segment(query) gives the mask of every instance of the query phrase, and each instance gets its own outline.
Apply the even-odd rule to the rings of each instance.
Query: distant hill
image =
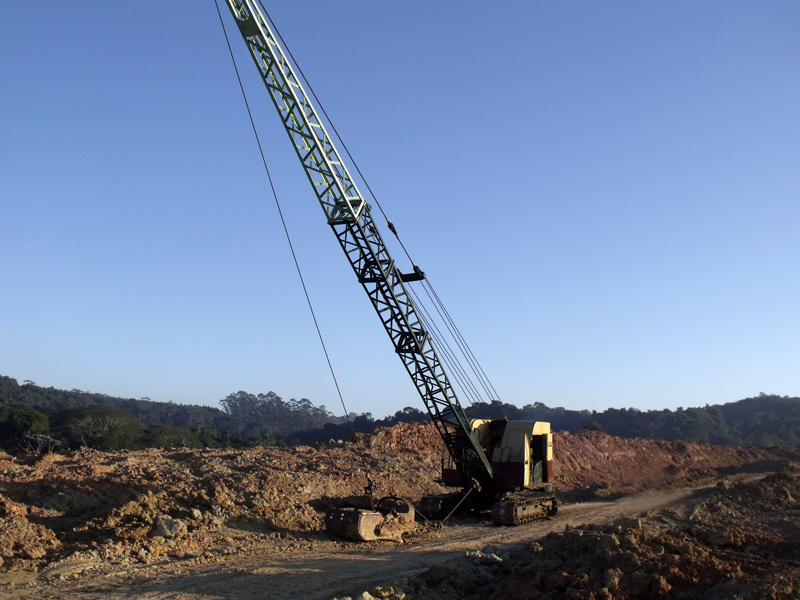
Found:
[[[33,383],[19,385],[16,379],[0,375],[0,407],[15,404],[27,405],[38,411],[48,414],[67,406],[83,407],[96,406],[110,406],[123,409],[135,415],[145,427],[155,424],[162,424],[180,427],[190,427],[198,423],[217,423],[225,418],[225,413],[217,408],[199,405],[184,405],[171,402],[156,402],[146,398],[138,399],[114,397],[99,393],[88,392],[76,389],[70,391],[40,387]]]
[[[369,413],[338,417],[307,399],[285,401],[273,392],[255,395],[244,391],[233,393],[220,401],[220,408],[130,398],[126,399],[74,389],[69,391],[40,387],[32,382],[19,383],[11,377],[0,376],[0,445],[6,449],[91,446],[101,449],[159,447],[238,446],[311,443],[349,437],[352,431],[361,432],[402,422],[429,421],[428,413],[410,406],[378,421]],[[585,428],[596,429],[619,437],[656,439],[743,446],[779,446],[800,447],[800,398],[762,394],[756,397],[725,404],[693,408],[642,412],[636,408],[608,409],[602,412],[553,408],[539,402],[521,407],[506,403],[475,404],[465,409],[470,418],[498,418],[504,416],[512,420],[549,421],[554,430],[575,432]]]
[[[510,419],[548,421],[555,430],[575,432],[583,428],[598,429],[619,437],[656,439],[743,446],[777,446],[800,447],[800,398],[761,394],[757,397],[724,404],[685,409],[641,411],[635,408],[609,409],[603,412],[569,410],[562,408],[550,408],[539,402],[519,408],[509,403],[497,406],[475,405],[467,409],[467,413],[478,418],[490,409],[498,408]]]
[[[321,427],[326,423],[346,420],[335,417],[323,407],[317,407],[306,399],[285,401],[274,393],[254,395],[242,391],[230,395],[220,401],[222,409],[208,406],[158,402],[147,399],[121,398],[74,389],[69,391],[40,387],[32,382],[19,383],[11,377],[0,376],[0,446],[9,449],[36,445],[36,435],[51,439],[40,442],[72,447],[89,446],[104,449],[121,448],[134,449],[152,446],[172,447],[237,446],[283,444],[299,431]]]

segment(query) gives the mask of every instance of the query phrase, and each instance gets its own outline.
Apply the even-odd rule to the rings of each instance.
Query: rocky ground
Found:
[[[360,551],[386,542],[362,546],[333,538],[323,530],[322,515],[327,504],[362,491],[369,477],[380,484],[379,496],[393,494],[412,498],[442,491],[433,481],[438,474],[441,444],[432,426],[401,424],[347,443],[333,442],[323,447],[150,451],[103,453],[85,450],[70,455],[0,456],[0,597],[68,597],[57,591],[61,582],[84,581],[95,573],[127,573],[146,567],[172,573],[210,563],[234,565],[239,558]],[[725,486],[713,488],[689,507],[613,524],[582,524],[531,543],[489,549],[402,581],[392,589],[374,590],[377,596],[420,598],[532,598],[536,597],[615,598],[692,595],[698,590],[719,589],[722,598],[729,584],[755,595],[772,589],[773,597],[793,597],[797,571],[798,530],[795,525],[800,494],[790,470],[800,458],[800,452],[783,449],[749,449],[614,438],[594,431],[556,435],[557,493],[566,504],[648,490],[694,486],[727,477]],[[427,537],[450,535],[432,527],[422,527],[408,542],[424,548]],[[734,481],[733,474],[778,471],[761,482]]]
[[[427,600],[553,600],[561,598],[583,600],[654,598],[725,600],[800,599],[800,486],[796,472],[779,472],[751,481],[723,481],[680,508],[650,511],[638,518],[626,517],[608,525],[585,524],[550,533],[537,541],[503,547],[491,545],[476,551],[467,551],[462,557],[357,596],[361,600],[376,598]]]

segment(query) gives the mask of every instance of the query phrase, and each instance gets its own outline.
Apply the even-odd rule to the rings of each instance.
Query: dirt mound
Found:
[[[285,534],[322,531],[324,509],[337,499],[362,494],[369,477],[378,482],[380,495],[398,495],[414,499],[443,490],[433,481],[438,475],[438,452],[434,460],[427,451],[430,433],[425,426],[403,424],[389,431],[380,431],[334,448],[269,448],[118,452],[104,453],[84,449],[69,457],[56,455],[5,457],[4,470],[0,471],[0,492],[10,508],[0,527],[0,532],[16,530],[19,540],[2,546],[5,538],[0,538],[0,556],[20,559],[6,564],[6,568],[35,569],[71,553],[96,550],[103,558],[138,557],[140,549],[159,557],[197,555],[197,537],[232,523],[258,533]],[[35,549],[27,540],[28,530],[42,541]]]
[[[92,560],[149,562],[211,554],[231,547],[225,527],[236,527],[246,541],[247,536],[305,537],[308,548],[325,536],[322,516],[326,507],[340,498],[362,494],[369,478],[379,484],[377,496],[394,495],[416,500],[425,495],[447,491],[434,482],[439,476],[441,441],[433,425],[429,424],[401,424],[360,437],[356,442],[336,443],[323,447],[225,449],[119,452],[104,453],[85,449],[70,456],[56,455],[0,456],[0,555],[5,561],[3,569],[40,569],[44,564],[78,553],[92,553]],[[695,483],[722,470],[750,464],[785,462],[800,457],[797,451],[774,449],[747,449],[622,439],[594,432],[556,433],[555,452],[559,494],[565,499]]]
[[[435,426],[431,423],[426,424],[412,423],[398,423],[392,427],[379,429],[367,438],[370,447],[382,450],[393,450],[426,452],[433,456],[440,456],[442,451],[442,440]]]
[[[38,511],[0,495],[0,565],[12,570],[24,567],[31,560],[41,559],[46,556],[48,552],[56,551],[60,545],[53,532],[34,522],[40,516]]]
[[[628,491],[636,491],[673,485],[677,486],[696,485],[711,476],[717,476],[726,469],[740,469],[744,465],[753,465],[767,470],[781,467],[798,458],[800,452],[790,449],[770,448],[748,448],[653,440],[621,438],[593,431],[581,431],[575,434],[560,432],[555,435],[554,449],[556,460],[557,489],[576,492],[587,490],[597,496]]]
[[[626,518],[611,526],[584,525],[549,535],[534,543],[502,550],[490,546],[447,564],[432,568],[416,577],[404,578],[388,588],[418,600],[447,600],[460,597],[469,600],[545,600],[565,598],[590,600],[646,598],[727,599],[796,598],[800,596],[800,565],[796,561],[800,547],[800,487],[796,475],[778,473],[759,481],[720,486],[703,495],[681,515],[672,510],[655,511],[642,519]]]

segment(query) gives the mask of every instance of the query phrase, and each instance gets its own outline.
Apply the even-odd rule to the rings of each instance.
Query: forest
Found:
[[[408,407],[382,419],[376,419],[369,413],[338,416],[306,399],[284,400],[274,392],[254,394],[243,391],[232,393],[219,401],[219,407],[153,401],[148,398],[126,399],[75,389],[68,391],[41,387],[30,381],[19,382],[12,377],[0,376],[0,446],[7,451],[41,452],[66,450],[86,447],[102,450],[165,448],[231,447],[310,444],[347,438],[353,434],[402,422],[419,422],[429,420],[427,413],[419,408]],[[504,417],[510,420],[548,421],[555,431],[595,430],[622,437],[747,446],[781,446],[800,447],[800,398],[761,393],[756,397],[724,404],[700,407],[642,411],[635,408],[610,408],[602,412],[548,407],[540,401],[520,407],[508,403],[474,404],[465,409],[470,418]]]

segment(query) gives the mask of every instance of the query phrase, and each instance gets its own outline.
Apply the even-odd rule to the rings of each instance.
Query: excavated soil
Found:
[[[345,588],[383,580],[388,585],[373,591],[378,598],[629,598],[684,593],[746,583],[760,594],[772,584],[777,598],[795,584],[778,582],[776,568],[792,582],[798,566],[786,557],[797,556],[797,481],[785,471],[796,467],[800,452],[788,449],[738,448],[617,438],[594,432],[556,434],[556,492],[566,506],[557,520],[528,527],[494,528],[473,518],[457,518],[442,529],[425,523],[400,546],[391,542],[355,543],[339,540],[325,532],[322,517],[326,505],[363,492],[369,477],[379,484],[378,495],[399,495],[413,500],[445,490],[433,482],[439,471],[441,443],[432,425],[400,424],[346,443],[336,442],[318,447],[149,451],[104,453],[85,450],[70,455],[0,456],[0,598],[108,598],[127,586],[143,586],[154,577],[171,584],[168,590],[144,588],[135,597],[170,598],[331,598]],[[725,485],[684,497],[678,508],[658,512],[672,495],[626,504],[620,495],[697,486],[727,477]],[[341,560],[357,565],[369,555],[392,557],[392,570],[356,568],[348,580]],[[292,573],[304,575],[293,588],[257,586],[247,575],[267,580],[274,573],[285,579]],[[740,480],[747,473],[779,471],[760,482]],[[616,518],[637,516],[643,509],[652,511],[642,521],[613,522]],[[473,555],[443,564],[455,552],[467,548]],[[389,590],[393,575],[411,574]],[[489,540],[502,546],[479,550]]]
[[[699,492],[690,502],[675,507],[648,511],[637,518],[625,516],[609,524],[584,524],[549,533],[536,541],[508,546],[488,545],[481,550],[464,552],[461,557],[360,595],[360,600],[388,597],[422,600],[552,600],[564,598],[580,600],[659,598],[725,600],[800,599],[800,484],[795,473],[781,472],[754,481],[720,482],[716,487]]]

